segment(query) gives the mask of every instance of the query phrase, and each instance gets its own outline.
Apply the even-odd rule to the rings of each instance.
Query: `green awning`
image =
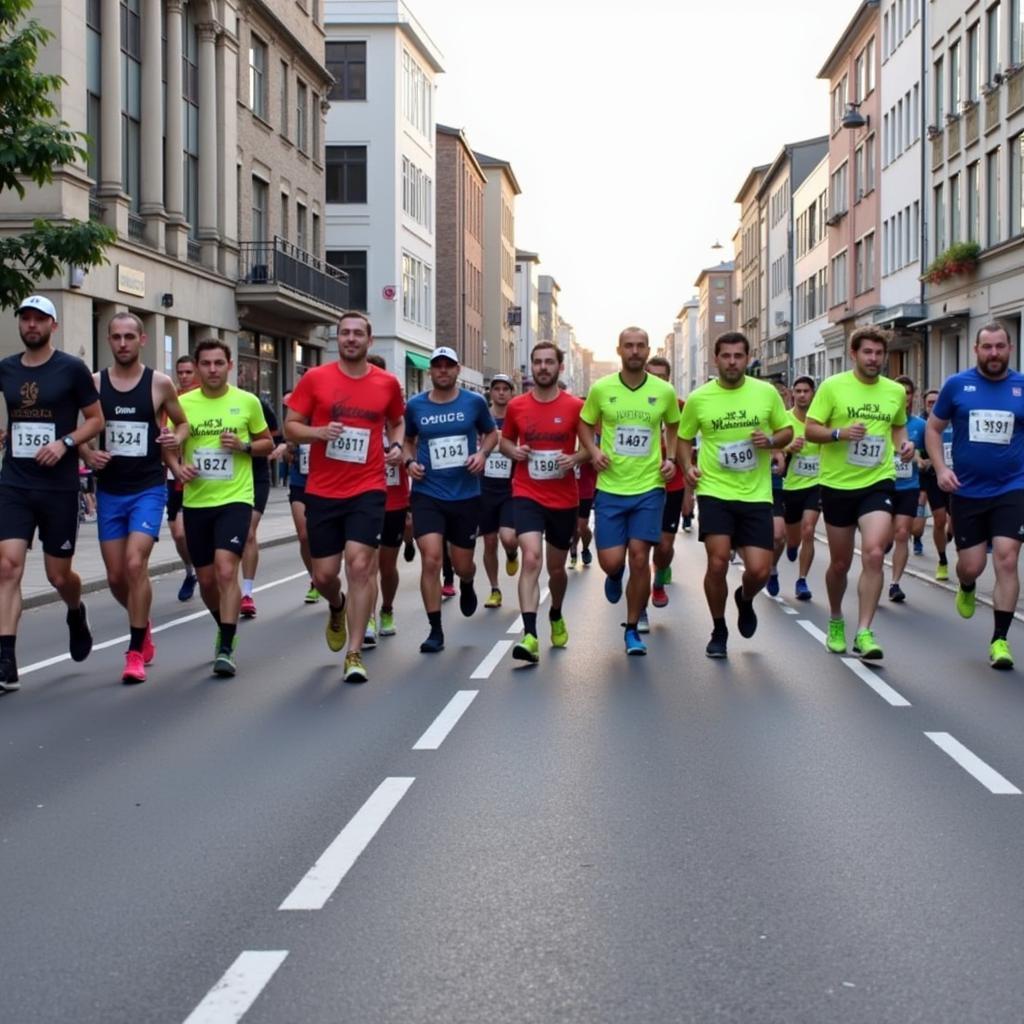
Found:
[[[430,369],[430,358],[407,350],[406,355],[407,362],[416,369],[425,371]]]

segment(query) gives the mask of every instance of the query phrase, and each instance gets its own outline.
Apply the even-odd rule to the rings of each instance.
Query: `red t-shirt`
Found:
[[[677,492],[685,489],[685,477],[677,462],[675,473],[671,480],[666,483],[666,492]],[[661,445],[663,458],[667,456],[666,448],[663,436]],[[681,411],[684,406],[684,401],[679,399],[678,404]]]
[[[551,402],[541,402],[530,392],[512,399],[508,405],[502,431],[505,438],[531,449],[530,460],[513,464],[512,496],[529,498],[551,508],[560,509],[577,507],[579,501],[576,476],[571,470],[558,477],[552,463],[552,454],[560,452],[572,455],[577,449],[577,430],[583,401],[562,391]]]
[[[590,500],[594,499],[596,490],[596,473],[592,462],[588,462],[581,464],[578,468],[578,480],[579,496],[580,500]]]
[[[397,466],[385,466],[387,483],[385,511],[395,511],[407,509],[410,503],[409,494],[409,478],[403,463],[400,462]],[[386,431],[383,440],[385,451],[388,443]]]
[[[309,472],[306,485],[307,493],[328,498],[347,498],[369,491],[386,491],[384,446],[379,442],[386,423],[401,419],[405,410],[399,383],[394,375],[370,364],[364,377],[351,377],[336,362],[310,369],[300,378],[288,400],[288,407],[317,427],[340,421],[346,428],[341,437],[332,443],[316,441],[311,444]]]

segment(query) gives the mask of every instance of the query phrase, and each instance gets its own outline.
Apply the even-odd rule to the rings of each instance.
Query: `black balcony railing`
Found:
[[[103,221],[105,210],[105,205],[96,197],[90,194],[89,203],[89,211],[90,219],[99,221]]]
[[[128,225],[129,238],[140,242],[145,240],[145,234],[146,224],[142,217],[134,214],[129,214]]]
[[[201,244],[191,237],[187,239],[187,260],[194,263],[201,263]]]
[[[348,275],[311,254],[276,236],[272,241],[260,241],[242,242],[240,246],[240,284],[275,284],[342,310],[348,308],[349,294]]]

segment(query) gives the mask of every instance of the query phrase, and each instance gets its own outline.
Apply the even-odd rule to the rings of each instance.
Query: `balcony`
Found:
[[[236,301],[288,319],[309,323],[332,324],[337,320],[338,313],[348,307],[349,291],[348,275],[276,235],[272,241],[253,241],[240,243],[239,279],[236,288]]]

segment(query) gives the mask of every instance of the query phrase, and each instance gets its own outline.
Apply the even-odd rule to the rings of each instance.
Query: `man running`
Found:
[[[200,340],[194,353],[200,386],[178,398],[189,424],[177,432],[185,457],[174,467],[177,477],[185,483],[183,514],[186,539],[204,603],[217,624],[213,673],[224,678],[236,675],[235,653],[241,597],[238,575],[241,557],[249,530],[254,499],[252,456],[268,455],[274,445],[257,397],[228,383],[232,367],[231,348],[219,339]]]
[[[185,602],[192,599],[197,583],[197,578],[192,565],[184,532],[183,518],[181,514],[184,485],[168,470],[166,507],[169,530],[177,552],[184,566],[185,574],[177,595],[179,601]],[[177,358],[175,365],[175,372],[179,396],[199,386],[193,356],[185,354]]]
[[[485,400],[479,395],[458,387],[459,361],[454,349],[441,345],[433,350],[430,362],[431,389],[411,398],[406,409],[405,465],[412,480],[411,505],[414,537],[421,555],[420,590],[431,631],[419,647],[422,653],[438,653],[445,647],[441,615],[441,574],[446,542],[453,567],[460,580],[460,611],[469,618],[478,606],[474,585],[475,567],[474,552],[479,520],[480,477],[487,459],[498,443],[499,435]]]
[[[617,350],[622,364],[621,372],[603,377],[592,385],[581,413],[580,438],[597,472],[595,508],[595,536],[599,563],[606,575],[605,594],[610,603],[618,603],[623,593],[623,577],[628,559],[630,575],[626,589],[627,603],[624,643],[627,655],[645,655],[648,650],[638,631],[639,620],[651,595],[651,548],[660,541],[666,483],[676,472],[675,460],[661,455],[662,428],[666,453],[675,453],[679,418],[678,402],[674,387],[645,370],[651,352],[647,332],[637,327],[627,327],[619,334]],[[600,448],[594,437],[600,433]]]
[[[339,652],[348,643],[343,672],[344,681],[357,684],[369,678],[360,654],[375,598],[376,555],[386,508],[386,466],[399,464],[404,436],[402,391],[396,377],[366,361],[373,339],[371,322],[363,313],[349,312],[342,314],[337,331],[338,361],[305,371],[289,398],[285,429],[289,442],[311,445],[310,467],[305,490],[307,520],[314,584],[330,605],[325,634],[329,650]],[[340,576],[343,559],[349,594],[343,593]]]
[[[98,450],[86,445],[79,446],[82,459],[96,474],[99,542],[111,593],[128,612],[130,635],[121,681],[128,685],[146,680],[146,667],[156,655],[149,618],[153,595],[149,575],[149,558],[158,537],[166,498],[166,467],[161,448],[178,446],[177,436],[166,426],[168,419],[177,428],[187,426],[171,377],[142,365],[141,353],[147,339],[141,320],[131,312],[116,313],[108,323],[107,339],[114,361],[111,367],[93,375],[99,391],[105,425]]]
[[[858,528],[861,535],[861,572],[858,584],[858,623],[853,652],[866,660],[879,660],[884,656],[871,628],[883,585],[884,554],[893,536],[895,455],[909,462],[915,450],[906,433],[906,396],[902,386],[882,375],[888,351],[888,333],[871,325],[852,331],[849,354],[854,368],[823,381],[806,415],[806,439],[821,446],[821,499],[831,557],[825,580],[831,612],[826,646],[833,654],[846,652],[846,636],[842,608]]]
[[[787,413],[793,430],[793,439],[785,449],[788,461],[783,487],[783,513],[786,532],[787,556],[791,562],[799,557],[798,574],[794,592],[797,600],[808,601],[812,596],[807,580],[815,552],[815,530],[820,514],[820,490],[819,485],[820,445],[806,441],[805,430],[807,412],[815,392],[815,382],[811,377],[804,375],[795,379],[792,390],[793,406]]]
[[[969,618],[975,613],[977,579],[986,568],[988,543],[992,545],[995,585],[993,593],[994,628],[988,655],[992,668],[1007,670],[1015,665],[1007,638],[1019,595],[1018,563],[1024,530],[1024,374],[1009,369],[1012,347],[1007,330],[996,321],[980,328],[975,343],[976,366],[951,377],[944,384],[926,425],[926,447],[940,487],[950,494],[957,556],[956,571],[959,583],[955,606],[962,617]],[[942,436],[947,424],[953,425],[953,469],[947,465]]]
[[[932,514],[933,529],[932,536],[937,553],[937,563],[935,571],[935,580],[944,582],[949,579],[947,553],[950,526],[949,511],[951,495],[939,487],[935,471],[930,459],[926,458],[922,460],[920,476],[923,491]],[[953,428],[948,424],[942,433],[943,455],[947,468],[954,469],[952,454]],[[925,416],[930,416],[939,394],[938,389],[931,389],[923,395]]]
[[[733,549],[741,555],[744,568],[741,584],[734,593],[740,636],[751,638],[758,627],[753,599],[769,578],[773,562],[773,507],[771,473],[772,450],[786,447],[793,433],[780,395],[772,384],[746,375],[750,354],[749,341],[741,332],[726,332],[715,341],[714,352],[719,376],[693,391],[686,400],[680,425],[680,461],[688,482],[696,491],[699,514],[699,539],[704,542],[708,561],[703,587],[714,627],[705,652],[709,658],[727,658],[728,630],[725,619],[728,591],[727,574]],[[701,434],[698,464],[693,463],[693,440]]]
[[[320,600],[320,595],[314,586],[312,563],[310,556],[308,534],[306,519],[305,488],[309,468],[310,444],[295,445],[288,443],[285,458],[288,467],[289,505],[292,518],[299,544],[300,557],[309,575],[309,585],[304,600],[304,604],[314,604]],[[282,398],[286,407],[291,393],[289,389]]]
[[[502,596],[498,582],[498,550],[499,540],[504,551],[507,573],[513,576],[518,569],[518,545],[512,513],[512,461],[504,451],[496,450],[488,456],[481,479],[480,514],[479,531],[483,539],[483,564],[491,590],[484,602],[484,608],[496,609],[502,606]],[[499,373],[492,377],[489,390],[490,411],[497,428],[502,429],[507,408],[514,394],[513,380],[506,375]]]
[[[566,560],[575,530],[579,502],[577,482],[573,470],[586,453],[577,453],[579,415],[584,402],[559,388],[559,377],[565,356],[552,341],[540,341],[531,350],[531,369],[534,385],[530,392],[512,399],[508,406],[502,429],[501,450],[516,463],[511,487],[515,530],[523,554],[518,587],[524,634],[512,650],[512,658],[535,664],[540,660],[537,621],[540,596],[539,578],[545,560],[548,572],[551,604],[549,612],[551,646],[564,649],[570,639],[562,608],[567,585]]]
[[[72,569],[79,519],[78,446],[98,435],[103,428],[102,406],[91,374],[82,360],[54,348],[51,340],[58,327],[56,310],[50,299],[34,294],[20,303],[15,314],[24,351],[0,360],[0,386],[6,403],[9,425],[4,442],[5,455],[0,473],[0,690],[13,691],[20,688],[16,656],[16,635],[22,608],[21,583],[29,544],[38,528],[47,578],[66,605],[70,655],[76,663],[85,660],[93,644],[79,577]]]
[[[920,490],[918,467],[919,452],[924,450],[925,420],[911,413],[917,386],[909,376],[899,376],[894,379],[904,388],[906,396],[907,435],[915,450],[914,456],[907,462],[895,456],[894,536],[892,550],[892,575],[887,597],[893,603],[902,603],[907,599],[900,583],[909,558],[911,535],[917,518]]]
[[[579,557],[584,567],[589,567],[594,559],[590,547],[593,537],[590,522],[596,488],[596,474],[591,461],[588,459],[577,466],[575,473],[578,482],[579,500],[576,531],[570,551],[570,567],[575,569],[577,562],[577,549],[579,546]]]

